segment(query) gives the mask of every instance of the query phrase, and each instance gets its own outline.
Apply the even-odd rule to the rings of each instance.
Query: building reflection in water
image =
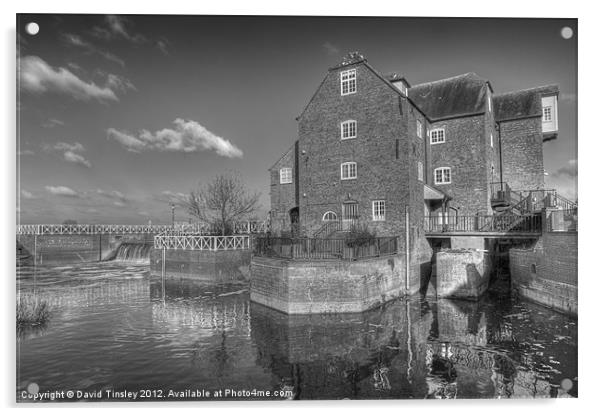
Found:
[[[251,333],[258,350],[257,363],[271,370],[283,385],[289,386],[299,399],[338,398],[470,398],[551,397],[551,383],[529,368],[520,366],[516,358],[521,356],[521,349],[505,350],[489,343],[488,335],[511,337],[504,323],[488,322],[488,311],[482,303],[442,300],[435,302],[398,300],[379,309],[360,314],[289,316],[257,304],[251,303]]]

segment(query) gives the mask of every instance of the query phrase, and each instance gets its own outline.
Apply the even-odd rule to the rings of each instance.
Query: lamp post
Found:
[[[176,227],[175,226],[175,211],[176,205],[173,203],[171,203],[172,219],[172,228]]]

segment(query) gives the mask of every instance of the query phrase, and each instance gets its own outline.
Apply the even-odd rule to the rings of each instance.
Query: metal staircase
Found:
[[[504,224],[503,228],[511,230],[516,228],[520,229],[525,221],[530,221],[529,217],[537,215],[547,209],[554,209],[562,212],[566,221],[576,223],[577,207],[577,203],[570,200],[562,196],[554,189],[519,190],[519,191],[512,190],[508,184],[503,182],[491,183],[491,205],[494,210],[494,215],[492,219],[492,227],[496,228],[495,221]]]

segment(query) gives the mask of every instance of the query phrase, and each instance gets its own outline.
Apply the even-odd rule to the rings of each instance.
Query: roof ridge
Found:
[[[425,82],[418,84],[417,84],[410,88],[414,88],[424,86],[431,84],[446,82],[460,78],[468,77],[469,76],[473,76],[485,82],[487,82],[487,80],[483,78],[474,72],[471,71],[466,73],[453,76],[437,80]]]
[[[515,94],[520,92],[524,92],[535,91],[535,90],[553,88],[558,89],[558,85],[556,84],[547,84],[541,86],[533,87],[522,89],[510,91],[494,94],[494,97],[502,96],[506,95]]]

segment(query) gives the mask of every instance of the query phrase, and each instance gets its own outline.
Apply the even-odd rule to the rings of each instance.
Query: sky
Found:
[[[17,24],[18,216],[20,223],[61,223],[69,218],[80,223],[155,224],[171,223],[171,204],[220,173],[237,171],[250,190],[261,193],[262,216],[269,210],[269,167],[297,140],[296,120],[330,67],[338,64],[349,51],[359,51],[378,72],[404,74],[412,85],[474,71],[491,82],[495,94],[554,83],[559,86],[559,138],[543,145],[547,186],[574,200],[577,195],[577,28],[576,19],[494,19],[193,16],[19,15]],[[179,206],[175,212],[177,221],[188,221],[189,215]],[[38,34],[27,34],[26,25],[32,21],[40,25]],[[560,35],[564,26],[574,29],[571,39]]]

